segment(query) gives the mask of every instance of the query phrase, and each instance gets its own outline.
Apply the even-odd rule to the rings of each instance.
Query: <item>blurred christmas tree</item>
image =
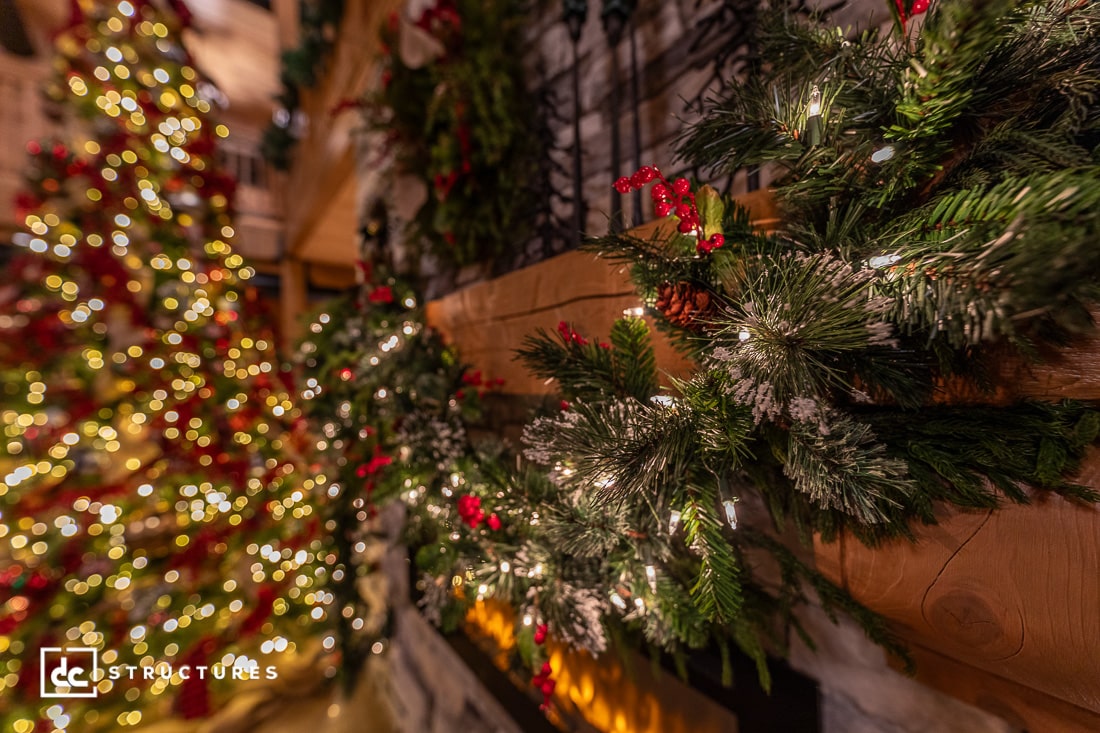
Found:
[[[257,296],[245,286],[252,272],[229,246],[234,183],[216,164],[217,142],[228,130],[209,121],[206,88],[178,37],[187,17],[180,2],[74,3],[71,26],[56,38],[56,75],[48,90],[65,137],[48,145],[33,144],[28,188],[18,201],[27,228],[15,241],[28,251],[13,262],[0,292],[0,420],[4,429],[0,462],[0,718],[6,731],[116,729],[168,712],[194,718],[208,713],[218,678],[218,664],[266,672],[263,655],[295,649],[292,633],[323,617],[326,595],[309,590],[324,578],[318,520],[311,502],[325,477],[304,478],[301,469],[302,421],[278,373],[271,335],[256,325]],[[39,700],[40,675],[61,660],[39,654],[43,647],[95,647],[100,661],[94,700]],[[112,665],[157,666],[156,674],[123,672],[121,681],[103,677]],[[182,665],[192,665],[190,680],[177,672]],[[177,673],[162,679],[170,663]]]

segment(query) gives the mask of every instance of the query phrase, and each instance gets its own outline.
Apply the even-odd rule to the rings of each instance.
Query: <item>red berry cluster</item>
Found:
[[[498,516],[494,513],[487,517],[481,507],[481,498],[471,495],[464,495],[458,498],[457,507],[461,520],[471,528],[476,529],[484,520],[491,531],[498,531],[502,525]]]
[[[378,286],[371,290],[368,296],[369,303],[388,304],[394,302],[394,295],[390,286]]]
[[[930,0],[913,0],[909,14],[906,12],[904,0],[895,0],[901,23],[903,30],[906,28],[908,19],[924,13],[929,9],[930,4]]]
[[[589,342],[567,322],[563,320],[559,322],[557,329],[560,336],[565,344],[575,343],[579,346],[587,346]],[[611,344],[604,342],[599,342],[598,347],[605,349],[611,349]]]
[[[472,372],[467,372],[462,375],[462,381],[464,385],[476,388],[478,397],[483,397],[485,393],[493,389],[501,387],[506,381],[502,378],[484,378],[481,371],[480,370]],[[455,398],[461,400],[465,398],[466,394],[465,390],[461,388],[455,392]]]
[[[699,215],[696,199],[687,179],[681,177],[670,183],[655,166],[643,166],[630,177],[620,177],[613,186],[622,195],[641,189],[655,180],[659,181],[650,191],[657,216],[662,217],[673,215],[679,217],[678,231],[683,234],[697,236],[697,251],[706,254],[724,245],[724,236],[718,232],[706,238]]]
[[[552,669],[549,662],[545,662],[538,674],[534,675],[532,681],[533,685],[541,691],[543,695],[543,702],[540,706],[541,711],[549,708],[552,696],[557,682],[551,677]]]
[[[581,336],[567,321],[561,320],[557,327],[558,333],[565,343],[576,343],[577,345],[584,346],[588,344],[588,340]]]

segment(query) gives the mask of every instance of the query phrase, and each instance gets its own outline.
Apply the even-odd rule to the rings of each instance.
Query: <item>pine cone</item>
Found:
[[[705,320],[713,314],[714,304],[710,294],[707,290],[689,282],[666,283],[658,287],[655,306],[669,322],[678,327],[696,331],[703,330]]]

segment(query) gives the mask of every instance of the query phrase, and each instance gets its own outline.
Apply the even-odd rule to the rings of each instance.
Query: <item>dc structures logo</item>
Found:
[[[40,652],[40,694],[42,698],[96,698],[98,693],[95,681],[99,679],[98,652],[95,648],[83,648],[41,647]]]

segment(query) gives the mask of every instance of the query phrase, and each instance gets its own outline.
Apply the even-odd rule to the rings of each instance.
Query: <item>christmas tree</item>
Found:
[[[115,730],[170,713],[195,718],[210,711],[219,680],[266,675],[275,653],[295,650],[302,629],[325,616],[326,595],[314,590],[326,575],[314,499],[326,478],[302,474],[303,424],[274,358],[272,334],[259,324],[259,300],[247,283],[253,272],[229,246],[234,183],[217,165],[216,150],[227,129],[211,121],[207,87],[179,40],[187,15],[145,0],[104,3],[74,3],[71,25],[56,38],[56,73],[47,92],[62,125],[59,140],[32,144],[27,190],[18,199],[27,229],[15,237],[23,252],[11,265],[0,293],[0,416],[3,427],[0,544],[0,717],[6,730]],[[62,662],[49,647],[84,647],[98,650],[99,672],[88,681],[97,699],[39,699],[40,686]]]

